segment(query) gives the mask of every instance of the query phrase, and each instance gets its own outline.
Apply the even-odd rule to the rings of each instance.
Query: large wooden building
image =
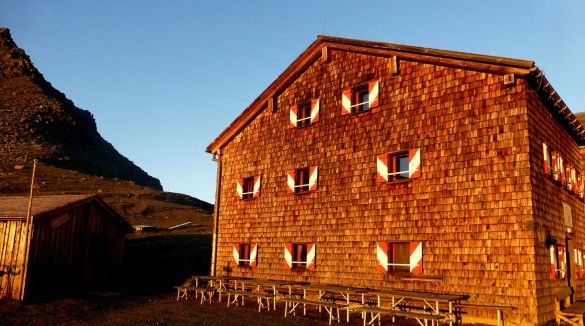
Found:
[[[36,196],[32,201],[30,217],[27,222],[29,203],[29,197],[0,197],[0,272],[0,298],[11,298],[17,300],[33,300],[43,298],[60,296],[81,291],[100,289],[110,286],[120,271],[125,235],[134,229],[98,196],[75,195],[65,196]]]
[[[570,285],[576,292],[571,299],[585,299],[583,261],[585,246],[583,155],[585,151],[585,130],[533,61],[325,36],[319,36],[285,71],[206,148],[218,163],[212,274],[240,276],[338,284],[381,289],[399,289],[464,294],[472,303],[514,306],[519,309],[505,315],[514,324],[540,325],[555,318],[556,293]],[[463,320],[488,321],[496,318],[491,312],[470,310]]]

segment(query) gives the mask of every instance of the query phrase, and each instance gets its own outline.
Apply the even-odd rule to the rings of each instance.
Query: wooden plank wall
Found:
[[[543,242],[537,243],[535,261],[537,265],[536,281],[539,288],[539,299],[537,303],[540,321],[545,322],[553,318],[557,301],[555,296],[557,292],[571,284],[576,291],[573,300],[580,300],[585,299],[585,293],[581,290],[585,284],[585,280],[578,277],[574,259],[573,248],[578,248],[585,251],[585,226],[583,206],[583,202],[543,173],[543,150],[542,145],[545,141],[550,148],[560,152],[566,162],[571,162],[581,173],[585,173],[579,146],[568,138],[564,129],[547,109],[543,105],[535,93],[528,93],[529,129],[531,156],[531,164],[535,167],[532,171],[533,189],[534,220],[542,225],[542,228],[548,231],[558,244],[564,245],[566,237],[570,237],[573,246],[568,253],[571,265],[571,278],[552,280],[549,269],[550,263],[549,249]],[[567,234],[563,213],[563,203],[568,204],[571,208],[573,220],[573,234]]]
[[[468,294],[471,302],[518,306],[520,310],[506,315],[507,320],[516,323],[537,324],[540,320],[533,307],[542,307],[542,292],[536,283],[544,279],[544,250],[536,241],[534,232],[525,230],[526,221],[533,219],[533,197],[531,179],[537,146],[529,141],[525,82],[518,79],[515,86],[505,87],[502,76],[402,60],[398,76],[391,75],[388,58],[331,50],[327,63],[318,60],[278,96],[275,111],[265,110],[222,150],[223,165],[218,244],[218,275],[226,274],[221,268],[230,263],[233,243],[258,243],[257,268],[233,268],[232,275],[370,287]],[[380,241],[423,241],[423,276],[438,277],[443,281],[406,281],[396,274],[376,272],[376,243]],[[421,178],[408,183],[382,184],[376,182],[376,154],[421,148]],[[366,83],[374,79],[380,80],[380,106],[368,112],[349,116],[341,114],[341,90]],[[316,269],[312,271],[285,270],[283,262],[284,244],[290,242],[317,243]],[[287,194],[285,190],[287,170],[309,166],[319,166],[318,190],[304,195]],[[289,106],[317,98],[321,99],[320,121],[307,128],[289,129]],[[251,200],[239,200],[236,195],[236,182],[238,178],[262,175],[261,197]],[[494,319],[490,312],[472,312],[479,318]]]
[[[22,220],[4,220],[0,222],[0,271],[6,274],[0,277],[0,299],[5,298],[20,300],[22,291],[26,241],[26,221]]]
[[[61,214],[40,220],[35,226],[35,236],[33,240],[29,261],[29,267],[26,294],[26,299],[36,299],[48,296],[54,297],[95,289],[101,289],[105,286],[112,283],[120,268],[123,244],[125,234],[120,230],[120,226],[116,223],[97,205],[92,202],[69,210]],[[67,220],[55,227],[51,222],[63,217],[67,213]]]

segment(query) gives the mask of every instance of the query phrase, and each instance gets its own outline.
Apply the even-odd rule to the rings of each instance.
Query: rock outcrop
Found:
[[[149,175],[120,153],[98,133],[94,118],[89,111],[78,108],[62,93],[53,87],[34,66],[26,53],[15,44],[8,29],[0,27],[0,163],[16,163],[29,162],[36,158],[43,163],[65,169],[81,172],[86,174],[130,181],[162,191],[161,181]]]

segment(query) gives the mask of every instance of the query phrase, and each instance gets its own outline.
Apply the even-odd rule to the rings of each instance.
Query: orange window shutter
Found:
[[[311,243],[307,244],[307,269],[310,270],[314,270],[316,266],[316,247],[315,243]]]
[[[370,81],[368,87],[369,108],[371,109],[376,107],[379,106],[379,81],[377,80],[373,80],[375,81]]]
[[[260,196],[261,178],[261,176],[255,176],[254,179],[253,196],[255,198],[261,197]]]
[[[543,158],[544,174],[549,175],[550,175],[550,161],[548,147],[546,143],[543,143]]]
[[[420,148],[415,148],[417,149],[413,149],[409,150],[409,178],[413,179],[414,178],[420,178],[421,176],[420,166],[421,164],[421,152]]]
[[[289,128],[295,128],[297,127],[298,113],[298,106],[296,105],[292,105],[290,108],[290,121]]]
[[[381,183],[386,182],[389,180],[388,156],[387,154],[382,154],[377,156],[376,162],[377,166],[377,174],[376,181]]]
[[[376,250],[377,264],[376,270],[380,272],[388,272],[388,243],[384,242],[377,242]]]
[[[422,242],[411,242],[410,245],[410,272],[413,274],[422,274],[423,268],[423,246]]]
[[[351,89],[347,89],[342,91],[342,115],[346,115],[351,114],[352,96],[352,91]]]
[[[293,259],[292,258],[293,248],[293,244],[291,243],[287,243],[285,244],[284,255],[284,267],[287,269],[292,269],[293,264],[292,263]]]
[[[294,193],[296,182],[295,178],[296,176],[296,171],[294,170],[288,170],[287,173],[287,182],[286,189],[287,193]]]
[[[316,166],[311,166],[310,169],[309,176],[310,174],[309,181],[309,189],[310,191],[314,191],[317,190],[318,172],[318,167]]]
[[[251,245],[250,258],[250,266],[252,267],[256,267],[257,265],[257,252],[258,246],[257,244],[253,244]]]
[[[232,264],[233,266],[237,266],[239,265],[239,261],[240,253],[239,254],[240,249],[240,245],[239,244],[235,244],[233,245],[232,256]]]
[[[243,199],[243,188],[244,180],[243,178],[239,178],[237,182],[237,195],[239,199]]]
[[[551,278],[553,279],[557,279],[557,264],[556,249],[556,245],[551,245],[549,251],[550,249],[550,262]]]
[[[313,99],[311,103],[311,123],[315,123],[315,122],[319,121],[320,100],[321,99]]]

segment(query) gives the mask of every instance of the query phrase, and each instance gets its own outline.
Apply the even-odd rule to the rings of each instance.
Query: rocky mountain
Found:
[[[36,158],[40,164],[35,191],[42,194],[75,193],[98,193],[123,216],[133,223],[148,224],[165,227],[195,219],[207,227],[212,209],[210,204],[185,195],[163,192],[160,181],[148,174],[119,152],[99,134],[94,118],[89,111],[78,108],[62,93],[53,87],[34,66],[27,54],[15,44],[8,29],[0,27],[0,195],[13,194],[27,194],[30,181],[32,162]]]
[[[29,161],[35,158],[44,163],[89,174],[132,181],[138,184],[161,190],[162,186],[159,180],[149,175],[120,153],[98,133],[95,121],[90,112],[78,108],[62,93],[54,88],[33,65],[23,49],[18,48],[12,39],[8,29],[0,28],[0,161],[5,162],[16,162]]]

